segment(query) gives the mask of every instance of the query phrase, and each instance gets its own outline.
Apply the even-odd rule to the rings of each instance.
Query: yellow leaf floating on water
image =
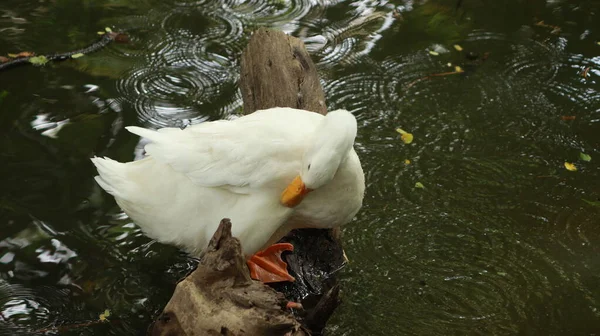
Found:
[[[404,143],[406,144],[410,144],[413,140],[413,135],[399,128],[397,128],[396,131],[401,134],[401,138]]]
[[[85,55],[82,53],[79,53],[71,55],[72,56],[70,57],[74,59],[82,57]]]
[[[423,189],[425,188],[424,185],[420,182],[416,182],[415,185],[416,188]]]
[[[10,53],[6,54],[8,55],[8,57],[12,58],[16,58],[19,56],[16,54]]]
[[[97,34],[99,35],[103,35],[106,33],[103,31],[98,31]]]
[[[455,72],[460,73],[464,72],[464,70],[459,66],[455,66]]]
[[[463,49],[460,45],[456,44],[455,43],[454,48],[458,51],[462,51]]]
[[[110,311],[107,309],[102,313],[100,314],[99,319],[99,320],[105,322],[103,321],[107,321],[107,319],[110,315]]]
[[[105,27],[105,31],[109,33],[113,32],[112,31],[112,29],[108,27]]]
[[[571,163],[567,162],[565,162],[564,165],[567,170],[572,171],[577,171],[577,169],[575,165]]]
[[[412,162],[410,160],[406,159],[404,162],[405,165],[408,165]]]
[[[429,51],[429,54],[433,56],[437,56],[440,54],[438,52],[434,51]]]

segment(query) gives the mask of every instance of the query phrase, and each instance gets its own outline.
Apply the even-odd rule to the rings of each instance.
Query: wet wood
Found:
[[[197,335],[279,335],[302,336],[307,335],[289,311],[285,309],[287,301],[284,296],[271,288],[251,279],[242,252],[240,242],[231,235],[231,222],[227,219],[223,219],[211,240],[196,270],[177,284],[174,294],[162,313],[150,328],[149,334],[154,336]]]
[[[196,269],[176,286],[174,294],[160,316],[149,329],[149,335],[284,335],[288,336],[319,335],[339,302],[339,285],[335,274],[344,264],[343,252],[339,239],[339,231],[312,229],[294,230],[282,240],[294,244],[294,252],[282,255],[296,281],[267,285],[251,280],[238,240],[231,237],[231,222],[224,220],[215,234]],[[262,28],[254,33],[242,55],[240,85],[246,114],[262,109],[274,107],[293,107],[323,114],[327,112],[323,92],[315,66],[301,41],[283,33]],[[288,301],[302,302],[304,309],[293,313],[284,307]]]
[[[310,57],[302,41],[278,31],[261,28],[253,34],[241,58],[241,67],[240,88],[242,93],[244,105],[244,113],[248,114],[258,110],[276,107],[291,107],[326,114],[327,110],[324,95],[315,66]]]

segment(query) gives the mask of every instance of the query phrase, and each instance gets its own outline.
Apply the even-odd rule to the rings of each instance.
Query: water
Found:
[[[153,1],[5,0],[0,6],[0,54],[28,50],[45,53],[78,49],[90,43],[105,26],[129,32],[129,44],[113,44],[97,53],[73,61],[42,67],[21,67],[0,73],[0,91],[8,92],[0,105],[0,334],[59,333],[51,328],[62,325],[61,335],[142,335],[152,318],[168,300],[177,280],[194,262],[174,248],[149,241],[93,182],[94,169],[87,158],[100,154],[124,161],[139,155],[139,141],[122,127],[135,124],[147,127],[178,126],[223,118],[241,112],[241,96],[237,87],[239,58],[251,31],[262,25],[282,30],[304,40],[320,70],[329,108],[348,108],[358,117],[360,130],[356,146],[366,171],[368,187],[364,208],[343,233],[350,264],[341,273],[344,301],[328,325],[328,335],[535,335],[591,335],[600,331],[600,210],[582,200],[600,200],[600,92],[600,32],[597,26],[600,3],[592,1],[328,1],[324,0],[218,1]],[[95,320],[106,309],[111,309],[111,323],[80,325]],[[414,142],[407,146],[401,142],[397,126],[414,134]],[[565,170],[564,161],[576,164],[578,172]],[[579,159],[580,151],[592,156],[590,163]],[[464,73],[430,76],[454,71],[458,64]]]

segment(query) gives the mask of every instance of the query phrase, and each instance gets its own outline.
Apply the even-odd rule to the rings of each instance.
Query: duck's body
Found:
[[[315,178],[320,182],[313,182],[305,167],[307,152],[315,152],[315,139],[327,137],[323,130],[336,133],[334,119],[324,128],[325,116],[289,108],[275,108],[261,111],[230,121],[208,122],[184,128],[167,128],[156,131],[133,127],[127,129],[151,141],[145,148],[148,156],[136,162],[121,163],[105,158],[92,158],[100,174],[95,178],[102,188],[114,196],[118,204],[148,236],[161,242],[176,245],[194,255],[199,255],[206,246],[222,218],[231,218],[233,235],[240,239],[243,251],[248,257],[278,240],[293,228],[308,227],[329,228],[348,223],[361,207],[365,186],[363,173],[359,159],[352,146],[344,148],[334,175],[323,184],[323,173]],[[305,196],[296,207],[287,206],[280,201],[282,193],[299,174],[319,187]],[[330,154],[321,150],[321,158]],[[338,157],[335,149],[330,156]],[[340,130],[340,137],[344,136],[344,130]]]

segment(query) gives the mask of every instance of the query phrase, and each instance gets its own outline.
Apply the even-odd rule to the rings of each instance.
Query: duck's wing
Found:
[[[145,146],[146,153],[158,161],[169,165],[175,170],[187,176],[196,184],[207,187],[223,187],[239,193],[249,192],[250,189],[263,187],[279,182],[289,183],[299,172],[307,136],[314,128],[310,122],[302,125],[292,125],[280,121],[272,122],[255,118],[248,118],[239,122],[241,118],[233,121],[217,121],[193,126],[182,130],[178,128],[164,128],[156,131],[137,127],[126,127],[129,131],[142,137],[149,139],[150,143]]]

